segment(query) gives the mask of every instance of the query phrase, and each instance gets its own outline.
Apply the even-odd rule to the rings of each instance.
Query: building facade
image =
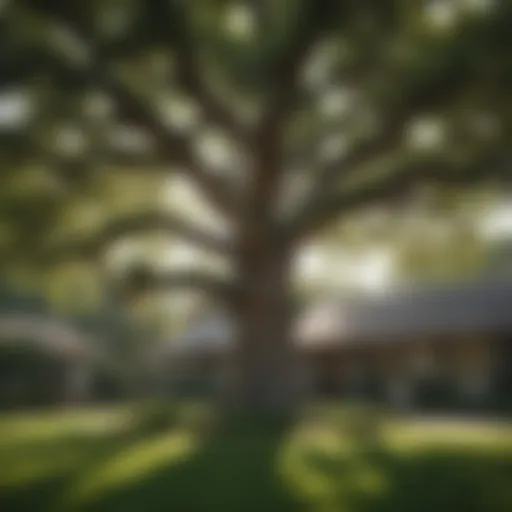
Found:
[[[295,340],[303,360],[302,377],[309,395],[314,396],[377,401],[399,407],[450,409],[456,408],[499,411],[512,410],[512,281],[487,281],[399,290],[377,297],[358,297],[333,300],[308,308],[299,318],[295,328]],[[226,360],[233,342],[233,330],[227,316],[213,313],[196,321],[193,327],[167,347],[166,364],[169,388],[182,392],[212,393],[221,388],[226,377]]]
[[[0,408],[7,409],[11,408],[83,403],[91,399],[93,387],[92,379],[96,363],[90,340],[75,329],[63,323],[50,319],[46,316],[4,312],[0,317]]]

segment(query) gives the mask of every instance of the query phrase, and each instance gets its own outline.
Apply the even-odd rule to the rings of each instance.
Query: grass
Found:
[[[233,425],[229,428],[220,428],[209,410],[190,407],[181,408],[166,429],[161,417],[156,428],[134,421],[133,411],[128,407],[89,410],[40,412],[0,415],[0,511],[73,511],[123,512],[140,511],[242,511],[387,512],[424,511],[507,512],[512,510],[512,426],[504,424],[398,418],[384,418],[376,424],[371,417],[358,418],[354,411],[330,407],[319,407],[304,414],[300,421],[287,427],[266,424]]]

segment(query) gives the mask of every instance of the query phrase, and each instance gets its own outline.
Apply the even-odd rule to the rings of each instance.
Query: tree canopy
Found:
[[[128,238],[170,234],[207,251],[209,265],[172,272],[162,260],[138,263],[122,280],[130,292],[193,287],[227,300],[236,311],[245,337],[255,342],[282,336],[286,325],[284,304],[289,298],[289,259],[301,242],[344,217],[369,206],[403,205],[440,188],[456,189],[484,181],[506,183],[510,173],[512,8],[510,1],[312,0],[262,1],[98,0],[71,2],[64,0],[21,0],[2,3],[0,14],[0,154],[2,197],[0,204],[1,262],[4,268],[50,268],[65,261],[92,261],[101,280],[111,274],[112,249]],[[185,214],[190,199],[171,198],[167,192],[184,185],[193,188],[203,219]],[[270,322],[271,315],[283,317],[282,321]]]

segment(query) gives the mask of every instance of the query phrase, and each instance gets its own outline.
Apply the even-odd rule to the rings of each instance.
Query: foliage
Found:
[[[344,170],[353,167],[365,180],[367,163],[382,167],[387,158],[398,177],[406,155],[407,170],[433,162],[439,167],[456,163],[467,170],[463,181],[472,179],[469,168],[485,154],[497,155],[504,146],[511,109],[506,94],[512,73],[508,57],[510,4],[473,12],[468,8],[459,12],[452,30],[435,31],[421,3],[400,2],[288,1],[273,7],[269,4],[253,12],[248,5],[236,2],[199,2],[186,6],[177,2],[154,2],[150,8],[140,1],[87,3],[87,7],[58,2],[23,1],[6,3],[0,18],[3,25],[2,84],[6,102],[14,105],[13,93],[30,105],[25,121],[3,126],[1,220],[14,233],[4,257],[6,270],[15,262],[39,268],[63,259],[85,258],[103,264],[107,249],[115,240],[143,232],[170,231],[212,249],[216,238],[181,220],[161,222],[164,212],[155,206],[165,176],[178,164],[203,195],[203,199],[225,214],[234,207],[238,217],[263,213],[258,211],[242,213],[231,192],[238,186],[246,204],[260,201],[266,218],[273,219],[277,182],[311,180],[302,170],[288,171],[293,161],[315,173],[303,209],[292,203],[286,220],[276,219],[271,227],[292,238],[313,226],[363,204],[387,200],[389,186],[392,196],[405,194],[410,184],[430,179],[425,170],[415,178],[389,177],[339,196],[337,183],[355,174]],[[201,135],[205,123],[198,123],[186,137],[171,122],[187,100],[195,101],[203,120],[228,134],[232,151],[237,145],[258,173],[249,190],[243,187],[245,166],[232,155],[221,179],[212,175],[209,162],[199,162],[193,142]],[[413,156],[402,139],[411,123],[428,115],[441,117],[447,136],[440,150]],[[331,78],[321,78],[311,91],[300,80],[306,66],[322,66]],[[327,163],[317,159],[323,143],[338,135],[337,148],[344,154]],[[314,109],[331,93],[342,102],[339,113],[335,104],[324,118]],[[251,29],[245,36],[224,30],[228,21],[238,17]],[[248,105],[262,117],[260,125],[241,120]],[[310,120],[304,135],[293,135],[297,116]],[[88,235],[81,227],[83,214],[96,216]],[[171,129],[163,129],[166,121],[152,110],[169,109]],[[362,133],[358,123],[364,116],[374,119]],[[446,169],[448,182],[458,182],[458,171]],[[375,134],[371,124],[380,117],[384,132]],[[116,215],[107,212],[118,209],[124,224],[113,228]],[[180,102],[165,106],[165,99],[177,95]],[[29,191],[19,187],[22,179],[33,185]],[[488,175],[495,163],[486,160]],[[121,199],[126,205],[120,209],[114,205]],[[190,279],[191,286],[200,285],[199,279]],[[66,236],[63,223],[71,227]],[[352,148],[346,156],[341,148]],[[276,200],[284,206],[285,197]]]
[[[1,271],[32,275],[40,288],[49,284],[82,307],[92,299],[117,292],[116,299],[132,302],[138,293],[161,293],[171,289],[194,289],[227,303],[241,327],[240,340],[254,357],[239,356],[240,375],[285,386],[292,357],[285,356],[290,325],[291,261],[304,240],[362,209],[414,202],[425,186],[452,192],[484,182],[502,183],[510,176],[511,68],[511,1],[493,2],[477,10],[462,2],[445,2],[454,14],[450,27],[441,27],[432,19],[430,2],[391,0],[290,0],[278,2],[143,0],[69,1],[18,0],[1,6],[0,152],[2,192],[0,200]],[[178,239],[204,250],[206,264],[169,265],[169,253]],[[62,291],[53,271],[70,262],[80,264],[68,276],[70,289]],[[168,190],[191,187],[195,193],[174,203]],[[278,352],[282,367],[267,364]],[[205,213],[202,220],[190,214],[190,207]],[[269,339],[280,340],[268,351],[264,346]],[[247,367],[259,363],[259,372]],[[267,380],[270,366],[275,375]]]

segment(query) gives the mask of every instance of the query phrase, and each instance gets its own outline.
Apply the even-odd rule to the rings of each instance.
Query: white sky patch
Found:
[[[459,14],[457,2],[453,0],[430,0],[425,7],[425,15],[428,22],[432,24],[435,28],[444,29],[450,29],[456,22]]]
[[[356,279],[356,283],[368,291],[375,292],[382,291],[390,284],[393,274],[393,259],[390,251],[382,250],[378,250],[365,256],[355,264],[353,274]]]
[[[228,10],[225,20],[225,29],[232,35],[241,39],[248,39],[254,35],[256,28],[256,22],[254,13],[248,5],[238,4]]]
[[[319,109],[322,115],[331,118],[341,117],[349,112],[354,99],[352,92],[346,89],[338,87],[330,89],[320,96],[319,103]]]
[[[495,240],[512,236],[512,200],[511,200],[491,209],[482,215],[479,225],[482,236],[488,240]]]
[[[211,229],[216,233],[228,235],[230,233],[231,227],[227,220],[212,208],[205,199],[191,180],[181,176],[173,176],[163,188],[162,207],[180,214],[185,218],[197,223],[205,229]]]
[[[339,50],[339,45],[333,41],[321,42],[314,48],[311,51],[303,70],[303,76],[302,80],[309,89],[317,89],[325,87],[328,84],[330,75]]]
[[[436,119],[419,119],[411,124],[408,130],[407,135],[408,140],[412,147],[416,149],[429,151],[438,147],[442,144],[444,137],[444,128],[441,122]]]
[[[378,292],[384,290],[391,282],[394,275],[394,261],[392,251],[382,248],[367,251],[363,254],[353,254],[343,250],[329,251],[320,247],[309,247],[299,256],[296,263],[296,269],[299,279],[322,286],[340,289],[345,286],[360,288],[370,292]]]
[[[186,244],[174,244],[173,247],[166,251],[165,260],[167,266],[186,268],[192,266],[203,259],[204,259],[204,253],[200,253],[197,249]]]
[[[361,289],[371,293],[378,293],[384,291],[394,283],[400,271],[396,266],[394,246],[386,246],[354,252],[341,249],[329,249],[320,245],[311,246],[303,250],[298,256],[296,263],[296,275],[304,283],[322,287],[336,291],[344,287]],[[486,210],[477,212],[474,222],[484,242],[492,242],[496,240],[512,237],[512,198],[490,207]],[[450,234],[449,228],[419,217],[411,220],[410,228],[414,234],[424,232],[430,237],[437,236],[440,243]],[[435,244],[435,238],[431,239]]]
[[[326,261],[325,252],[315,248],[309,248],[304,250],[303,250],[297,259],[296,264],[297,271],[300,277],[305,280],[316,279],[324,274],[324,268]]]
[[[206,165],[215,170],[221,171],[222,170],[232,168],[236,159],[235,152],[228,139],[218,131],[214,130],[205,130],[196,138],[197,149],[200,157]]]
[[[24,124],[28,119],[32,111],[32,107],[28,97],[23,91],[8,91],[0,94],[0,129],[16,127]]]
[[[83,132],[78,128],[69,126],[56,130],[56,132],[53,136],[56,149],[63,154],[70,156],[77,155],[83,152],[87,146],[87,141]]]
[[[190,244],[180,240],[176,240],[168,245],[167,249],[161,252],[158,260],[155,264],[164,271],[183,271],[192,270],[203,271],[208,274],[211,272],[215,275],[230,275],[231,271],[230,263],[224,259],[222,255],[212,254],[204,251],[201,247]]]
[[[348,145],[347,137],[342,133],[331,135],[325,138],[320,145],[319,152],[320,160],[324,162],[327,161],[331,161],[341,157],[347,152]]]
[[[106,263],[110,270],[114,272],[121,271],[132,261],[137,260],[141,252],[140,248],[135,241],[122,241],[109,248],[106,253],[105,256]]]
[[[188,132],[197,129],[198,126],[201,120],[201,115],[199,107],[195,102],[184,97],[174,97],[174,98],[163,100],[159,106],[160,111],[164,113],[165,122],[172,128],[179,131]]]

